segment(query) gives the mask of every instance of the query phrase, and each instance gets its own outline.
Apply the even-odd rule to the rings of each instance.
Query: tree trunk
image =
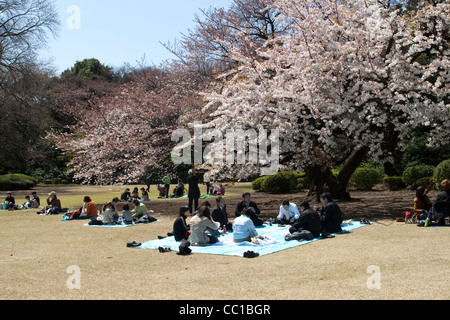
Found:
[[[398,173],[395,169],[392,163],[389,162],[385,162],[383,166],[384,168],[384,172],[387,176],[391,177],[393,176],[397,176],[398,174]]]
[[[337,199],[350,200],[350,195],[347,189],[349,181],[352,175],[359,166],[366,158],[369,148],[365,146],[362,147],[354,150],[353,151],[350,156],[346,159],[342,168],[337,178],[337,183],[331,193],[333,197]]]
[[[337,183],[337,179],[332,173],[328,165],[314,165],[306,169],[307,176],[310,186],[310,188],[307,196],[307,200],[311,202],[319,202],[319,198],[322,193],[327,192],[331,192],[334,188]]]
[[[354,172],[366,157],[368,149],[368,147],[363,147],[354,150],[344,163],[343,167],[337,178],[332,173],[328,165],[314,165],[306,169],[308,180],[310,184],[310,188],[307,197],[310,202],[314,201],[319,202],[320,195],[325,192],[330,192],[334,199],[349,200],[351,199],[350,195],[347,189],[350,178]]]

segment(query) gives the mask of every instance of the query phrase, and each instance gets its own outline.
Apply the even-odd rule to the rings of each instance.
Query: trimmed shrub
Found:
[[[355,188],[363,190],[370,190],[377,184],[383,182],[383,170],[379,168],[367,167],[361,167],[357,168],[351,177],[349,182],[349,186],[355,187]]]
[[[405,184],[409,186],[414,186],[419,179],[426,178],[433,176],[435,167],[428,165],[417,165],[415,166],[409,167],[404,170],[402,175],[402,179]]]
[[[262,177],[255,180],[252,184],[252,188],[257,191],[261,191],[265,192],[278,194],[283,193],[288,193],[298,190],[298,179],[300,175],[297,173],[289,171],[283,171],[277,173],[273,175]]]
[[[309,180],[305,172],[301,172],[297,173],[297,180],[296,189],[299,190],[308,189],[310,185],[310,184]]]
[[[411,185],[411,189],[415,190],[416,189],[420,186],[426,187],[430,185],[430,184],[433,179],[433,177],[424,177],[426,178],[421,178],[417,180],[414,184]]]
[[[300,190],[309,188],[309,184],[306,177],[300,177],[298,178],[297,179],[297,189]]]
[[[4,175],[0,176],[0,190],[2,191],[19,190],[26,190],[34,187],[37,183],[36,179],[32,178],[32,177],[21,174],[6,174],[8,175]]]
[[[255,179],[252,183],[252,189],[256,191],[265,191],[262,188],[263,181],[266,179],[266,176],[265,176]]]
[[[54,178],[52,180],[53,185],[54,184],[61,184],[62,182],[62,178],[58,177]]]
[[[441,182],[445,179],[450,179],[450,159],[443,161],[436,166],[433,177],[437,184],[440,185]]]

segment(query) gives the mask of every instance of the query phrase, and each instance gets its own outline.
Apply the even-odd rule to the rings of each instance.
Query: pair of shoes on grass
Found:
[[[127,247],[136,247],[141,246],[141,243],[137,243],[136,241],[132,241],[132,242],[127,243]]]
[[[325,239],[326,238],[334,238],[335,236],[329,233],[323,232],[322,231],[321,238]]]
[[[250,251],[244,252],[243,257],[250,258],[254,258],[259,256],[259,253],[257,252],[252,251],[248,250]]]

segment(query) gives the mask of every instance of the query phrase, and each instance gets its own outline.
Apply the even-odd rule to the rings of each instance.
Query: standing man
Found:
[[[207,172],[205,173],[204,173],[203,177],[203,181],[206,185],[206,193],[207,195],[210,194],[211,185],[210,176],[209,178],[209,173]],[[211,193],[212,195],[212,192]]]
[[[171,181],[169,177],[168,176],[164,176],[162,179],[162,181],[164,184],[165,189],[166,193],[166,198],[168,198],[170,185]]]
[[[148,176],[144,176],[144,182],[147,187],[146,191],[149,192],[150,192],[150,190],[151,178]]]
[[[200,192],[199,185],[198,187],[200,177],[197,175],[197,171],[194,167],[194,169],[190,169],[188,172],[189,176],[188,177],[188,182],[189,188],[188,192],[189,206],[188,204],[189,210],[191,215],[197,209],[200,196]],[[195,208],[193,208],[193,207],[193,202],[195,206]]]

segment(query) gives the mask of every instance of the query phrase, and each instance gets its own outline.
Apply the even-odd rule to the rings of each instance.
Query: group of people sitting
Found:
[[[446,224],[445,218],[450,217],[450,179],[444,179],[441,183],[442,191],[437,196],[433,204],[427,194],[434,187],[435,183],[433,180],[427,187],[419,186],[416,190],[416,194],[414,200],[414,209],[412,213],[406,214],[405,222],[411,221],[415,223],[419,226],[426,226],[430,225],[442,226]]]
[[[40,208],[42,209],[38,211],[37,210],[37,214],[43,214],[47,215],[54,214],[58,214],[63,212],[63,210],[60,199],[59,200],[55,191],[50,192],[46,200],[46,206],[41,208],[41,202],[39,197],[36,191],[31,192],[31,196],[27,195],[25,197],[25,202],[22,204],[16,204],[16,201],[12,194],[9,190],[5,199],[2,205],[1,209],[6,210],[24,210]]]
[[[31,194],[31,198],[29,195],[25,196],[25,202],[21,205],[17,205],[15,199],[12,194],[9,190],[0,210],[18,210],[23,209],[27,210],[28,209],[39,208],[40,204],[40,199],[36,192],[34,190]]]
[[[214,184],[211,178],[210,177],[210,173],[207,172],[203,174],[203,182],[205,183],[206,187],[206,194],[211,195],[216,195],[221,196],[225,195],[226,189],[225,191],[225,186],[222,184]]]
[[[48,196],[46,200],[47,205],[42,208],[42,209],[36,212],[38,214],[50,215],[53,214],[59,214],[63,212],[61,201],[57,196],[56,192],[54,191],[53,191],[48,194]],[[32,199],[27,196],[26,195],[27,202],[25,202],[24,207],[29,205],[28,209],[35,208],[40,208],[40,202],[39,198],[36,194],[36,192],[32,193],[33,198],[34,199]]]
[[[155,221],[157,219],[151,216],[147,207],[144,203],[136,199],[132,200],[131,203],[128,202],[124,204],[120,215],[118,208],[118,206],[120,199],[116,197],[102,206],[101,210],[98,210],[97,204],[88,196],[85,196],[83,200],[83,205],[79,210],[67,213],[66,216],[66,220],[81,219],[90,219],[89,225],[107,225],[120,224],[147,223]]]
[[[135,187],[132,192],[130,192],[130,188],[126,188],[122,193],[120,197],[120,200],[127,202],[133,202],[134,200],[149,201],[150,201],[149,195],[147,190],[143,187],[139,190],[141,190],[141,195],[139,195],[139,191],[138,187]]]
[[[342,231],[341,226],[343,215],[339,207],[331,198],[329,193],[322,194],[320,198],[322,206],[316,210],[310,207],[308,201],[301,201],[299,210],[296,204],[284,200],[280,206],[279,213],[274,221],[271,217],[269,221],[259,218],[260,211],[256,203],[252,201],[250,192],[242,195],[243,200],[237,204],[235,212],[236,218],[230,223],[224,198],[219,195],[216,199],[216,204],[213,209],[208,201],[201,203],[193,215],[188,225],[187,220],[190,214],[189,207],[185,206],[180,208],[179,216],[173,224],[173,231],[166,235],[175,237],[175,241],[188,241],[193,245],[207,245],[217,243],[219,234],[226,234],[228,230],[233,232],[233,241],[237,243],[247,241],[257,243],[261,237],[258,233],[256,227],[274,223],[282,225],[290,225],[289,233],[284,239],[289,240],[309,240],[321,236],[325,238],[334,237],[330,234]]]

